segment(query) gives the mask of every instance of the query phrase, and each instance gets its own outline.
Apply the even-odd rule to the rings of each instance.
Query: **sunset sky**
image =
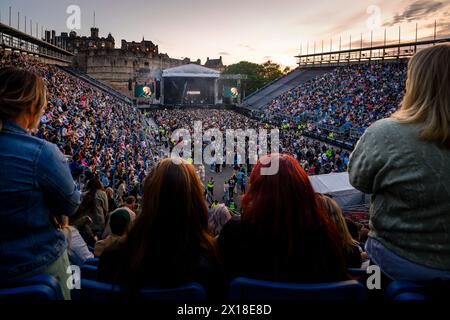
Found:
[[[96,11],[96,24],[100,29],[100,36],[106,36],[110,31],[116,40],[116,46],[120,46],[120,39],[140,41],[143,36],[159,45],[160,51],[166,53],[175,58],[188,57],[194,60],[200,58],[203,64],[207,57],[214,58],[222,55],[226,65],[244,60],[260,63],[269,59],[287,66],[294,66],[301,46],[305,54],[307,46],[311,52],[316,41],[316,50],[321,52],[323,40],[325,52],[330,49],[330,38],[336,50],[341,36],[343,46],[347,46],[351,34],[353,46],[359,46],[362,32],[365,41],[369,41],[372,27],[374,39],[382,40],[385,28],[387,28],[388,40],[398,39],[398,28],[400,24],[402,40],[414,40],[416,22],[419,26],[419,38],[432,37],[433,33],[434,21],[438,21],[438,37],[450,36],[450,0],[288,0],[267,1],[255,0],[191,0],[187,1],[167,0],[162,1],[140,0],[114,1],[100,0],[3,0],[0,5],[1,22],[8,23],[9,6],[12,6],[12,25],[17,28],[17,10],[21,14],[20,29],[24,28],[24,15],[33,20],[33,29],[36,22],[48,29],[55,29],[58,34],[62,31],[69,32],[66,26],[66,21],[69,15],[65,12],[68,6],[74,4],[81,8],[81,30],[76,30],[78,34],[88,35],[93,22],[93,12]],[[381,19],[376,19],[378,11]]]

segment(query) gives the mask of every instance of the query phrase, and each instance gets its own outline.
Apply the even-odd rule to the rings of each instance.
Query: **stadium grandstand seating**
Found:
[[[154,151],[150,149],[148,133],[144,132],[146,122],[143,121],[143,116],[130,104],[128,99],[122,95],[118,96],[113,89],[100,86],[84,77],[65,72],[67,69],[41,63],[36,60],[15,54],[2,56],[2,66],[18,66],[26,68],[39,74],[46,80],[49,93],[49,103],[38,131],[37,136],[48,140],[58,145],[63,153],[67,155],[71,161],[71,169],[77,183],[82,185],[86,173],[95,172],[104,178],[105,187],[111,186],[115,191],[121,178],[126,184],[127,192],[137,185],[145,175],[145,171],[153,157]]]
[[[105,92],[126,103],[132,103],[131,99],[116,89],[112,87],[108,84],[104,82],[94,78],[74,67],[62,66],[56,66],[64,71],[76,77],[77,77],[93,86]]]
[[[268,103],[283,93],[292,89],[306,82],[331,70],[330,68],[323,67],[325,68],[315,68],[303,69],[297,68],[286,75],[282,76],[267,84],[250,95],[245,98],[242,104],[245,107],[253,109],[261,109],[267,106]]]

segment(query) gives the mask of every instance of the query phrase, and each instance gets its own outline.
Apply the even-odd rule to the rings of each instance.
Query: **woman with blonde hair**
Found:
[[[61,231],[65,234],[67,242],[67,247],[69,258],[70,263],[78,266],[82,265],[85,261],[89,259],[94,258],[94,254],[90,252],[88,247],[85,241],[80,234],[78,230],[73,226],[69,225],[69,217],[63,216],[60,226]]]
[[[110,187],[108,187],[105,191],[107,196],[108,202],[108,211],[111,212],[112,212],[117,209],[117,204],[114,198],[114,192],[112,188]]]
[[[383,272],[391,279],[402,279],[416,281],[431,281],[435,279],[450,279],[450,44],[443,44],[420,50],[409,62],[405,96],[398,111],[389,118],[378,121],[365,131],[350,158],[349,169],[350,182],[356,188],[372,195],[369,238],[366,244],[366,249],[372,261],[380,266]]]
[[[342,210],[335,200],[328,196],[317,193],[316,197],[319,203],[332,220],[336,225],[338,229],[340,237],[342,241],[342,247],[344,250],[345,258],[348,268],[360,268],[362,264],[361,252],[358,241],[354,240],[349,230]]]
[[[218,237],[223,227],[232,217],[232,216],[227,207],[225,204],[218,204],[212,209],[210,214],[208,223],[209,227],[210,230],[215,237]]]

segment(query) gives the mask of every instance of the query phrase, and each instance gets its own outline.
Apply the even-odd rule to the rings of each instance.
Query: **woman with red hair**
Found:
[[[219,245],[222,252],[226,270],[230,277],[243,276],[267,280],[297,282],[326,282],[348,280],[343,250],[337,228],[317,202],[314,191],[305,172],[293,157],[283,154],[273,154],[264,157],[258,161],[251,174],[248,192],[244,196],[242,200],[243,215],[240,219],[234,218],[225,225],[219,237]],[[272,161],[279,161],[279,171],[273,175],[261,175],[261,169],[269,167]]]

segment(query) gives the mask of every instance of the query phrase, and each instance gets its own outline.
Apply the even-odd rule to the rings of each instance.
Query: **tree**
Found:
[[[273,61],[268,60],[268,61],[262,64],[264,70],[263,73],[265,83],[268,83],[278,78],[283,75],[280,65],[272,62]]]
[[[291,72],[291,68],[288,66],[286,66],[283,70],[283,74],[289,74],[287,73]]]
[[[241,62],[227,66],[223,73],[226,74],[239,74],[246,75],[247,79],[243,81],[243,87],[245,91],[246,95],[248,95],[255,91],[264,85],[264,75],[263,77],[264,70],[262,66],[258,64],[246,61],[241,61]]]
[[[242,61],[236,64],[230,65],[226,67],[223,73],[226,74],[240,74],[247,75],[247,80],[243,80],[243,85],[246,95],[248,95],[262,87],[266,84],[276,79],[284,74],[281,70],[281,66],[269,60],[262,64],[258,64],[246,61]]]

